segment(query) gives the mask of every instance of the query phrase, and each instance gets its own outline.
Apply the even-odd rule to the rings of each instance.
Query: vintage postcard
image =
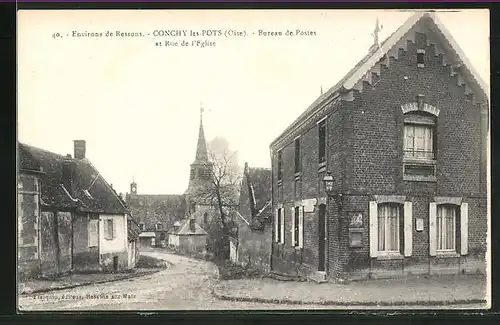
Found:
[[[301,10],[22,10],[18,11],[18,172],[17,275],[19,312],[124,310],[145,311],[245,309],[490,309],[490,272],[489,11]]]

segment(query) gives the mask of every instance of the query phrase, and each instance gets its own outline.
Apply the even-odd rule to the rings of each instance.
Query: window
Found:
[[[319,164],[324,163],[326,160],[326,120],[321,121],[318,126],[319,138],[319,153],[318,160]]]
[[[195,171],[196,170],[192,169],[190,171],[190,180],[194,180],[195,178]]]
[[[145,231],[145,225],[142,221],[140,224],[139,222],[139,227],[141,231]]]
[[[195,225],[195,221],[194,219],[190,219],[189,222],[190,233],[191,232],[193,232],[194,233],[196,229]]]
[[[294,212],[294,230],[293,228],[294,234],[294,239],[293,246],[299,246],[299,238],[300,234],[299,230],[300,218],[300,207],[295,207]]]
[[[437,251],[455,251],[456,247],[456,240],[457,236],[456,229],[456,222],[457,212],[455,207],[451,205],[439,205],[437,211],[436,224],[437,246]]]
[[[275,225],[274,231],[275,235],[274,236],[276,242],[282,244],[284,243],[284,219],[285,217],[283,208],[277,208],[275,214],[275,220],[274,227]]]
[[[419,159],[434,160],[434,131],[432,125],[414,124],[405,123],[404,134],[405,141],[404,142],[404,157],[412,159]]]
[[[301,172],[301,151],[300,142],[300,138],[296,138],[298,139],[295,139],[295,173],[297,173]]]
[[[282,179],[282,151],[278,151],[278,181],[279,183]]]
[[[108,219],[104,221],[104,226],[105,238],[106,240],[110,240],[114,239],[116,235],[114,229],[114,220],[112,219]]]
[[[425,60],[424,56],[425,54],[425,50],[422,49],[418,49],[417,52],[417,66],[420,67],[424,67]]]
[[[161,223],[157,223],[156,226],[156,230],[162,230],[162,224]]]
[[[380,204],[378,207],[378,252],[400,252],[400,226],[399,228],[400,220],[400,209],[398,205],[394,204]]]
[[[277,238],[277,242],[280,243],[282,242],[281,237],[281,220],[282,216],[281,209],[278,209],[277,216],[277,230],[276,234]]]

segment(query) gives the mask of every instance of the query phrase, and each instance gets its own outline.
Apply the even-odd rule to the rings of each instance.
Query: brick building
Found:
[[[376,40],[367,55],[337,84],[321,96],[271,144],[274,224],[272,251],[272,270],[279,272],[304,275],[321,280],[338,278],[391,277],[413,274],[473,273],[485,271],[485,258],[487,251],[487,180],[486,175],[488,120],[488,90],[450,34],[433,13],[416,13],[381,44]],[[328,172],[333,176],[334,188],[330,196],[326,194],[323,181]]]

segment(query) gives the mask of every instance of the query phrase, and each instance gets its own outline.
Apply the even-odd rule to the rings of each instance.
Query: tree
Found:
[[[229,258],[229,236],[234,235],[234,226],[232,220],[232,215],[237,207],[241,175],[241,169],[238,165],[238,152],[230,150],[228,141],[223,138],[216,138],[208,143],[209,158],[210,162],[205,165],[210,181],[208,185],[201,188],[198,196],[211,205],[216,210],[217,220],[220,225],[220,238],[216,238],[215,241],[222,256],[217,257]],[[215,227],[215,233],[217,233],[217,223],[211,225]]]

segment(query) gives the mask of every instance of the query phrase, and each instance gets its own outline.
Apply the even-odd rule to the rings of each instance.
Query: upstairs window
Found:
[[[282,163],[283,165],[282,156],[282,150],[278,151],[278,182],[282,181],[282,167],[283,169]]]
[[[405,141],[404,142],[404,158],[417,159],[434,160],[435,157],[434,152],[434,130],[432,125],[419,124],[409,123],[405,123],[404,134]]]
[[[326,120],[322,120],[318,125],[319,144],[318,157],[318,163],[321,164],[326,162]]]
[[[141,231],[145,231],[145,225],[142,221],[140,224],[139,222],[139,227]]]
[[[294,143],[295,151],[295,173],[300,173],[301,171],[301,151],[300,138],[296,138]]]
[[[156,229],[157,231],[162,230],[162,224],[161,223],[157,223],[156,225]]]
[[[418,49],[417,52],[417,67],[422,68],[425,66],[425,50],[423,49]]]

